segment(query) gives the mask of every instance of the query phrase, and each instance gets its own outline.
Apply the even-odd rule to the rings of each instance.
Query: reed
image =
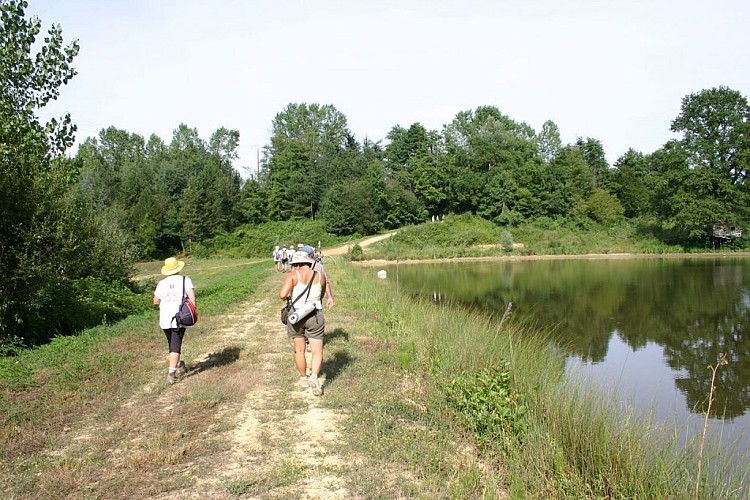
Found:
[[[705,448],[706,435],[708,430],[710,414],[715,395],[716,388],[715,384],[716,376],[719,368],[724,365],[728,364],[725,354],[721,353],[720,352],[716,366],[708,366],[712,373],[710,391],[707,408],[705,412],[705,417],[698,455],[697,476],[695,488],[695,494],[694,498],[698,499],[700,495],[700,488],[703,463],[703,459]]]

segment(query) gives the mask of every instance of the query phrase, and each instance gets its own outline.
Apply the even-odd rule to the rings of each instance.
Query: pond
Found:
[[[527,322],[540,330],[548,331],[568,356],[567,370],[612,393],[620,401],[652,415],[656,421],[678,426],[683,440],[693,438],[702,432],[711,384],[711,366],[716,366],[720,354],[725,354],[729,363],[718,370],[716,381],[716,394],[709,425],[709,435],[713,443],[743,455],[750,448],[750,258],[666,258],[574,259],[495,261],[389,265],[383,268],[403,291],[455,306],[467,306],[500,317],[512,302],[511,319]]]

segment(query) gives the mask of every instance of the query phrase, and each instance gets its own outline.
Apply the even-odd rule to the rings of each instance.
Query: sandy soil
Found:
[[[333,256],[344,255],[348,253],[350,248],[353,244],[351,245],[345,245],[323,250],[323,254]],[[388,238],[392,236],[395,232],[384,234],[371,237],[358,242],[361,247],[366,247],[374,243]]]

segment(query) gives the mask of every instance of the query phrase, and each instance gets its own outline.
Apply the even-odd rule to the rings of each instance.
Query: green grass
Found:
[[[327,333],[325,365],[326,394],[318,403],[343,415],[337,426],[343,438],[336,451],[343,459],[343,469],[351,496],[418,498],[537,498],[692,498],[697,458],[692,448],[681,449],[669,429],[660,429],[564,375],[564,357],[544,334],[512,317],[501,326],[499,319],[425,302],[415,302],[397,293],[391,283],[344,262],[329,270],[336,284],[337,305],[332,314],[338,326]],[[123,496],[167,493],[190,483],[190,476],[176,470],[195,460],[212,460],[211,451],[225,446],[207,424],[221,411],[230,411],[240,404],[254,354],[236,345],[225,346],[215,355],[216,367],[185,386],[182,402],[189,417],[167,414],[137,422],[135,427],[112,428],[78,451],[74,444],[59,458],[43,451],[68,446],[65,429],[82,427],[93,414],[106,423],[109,414],[130,411],[124,401],[138,395],[164,364],[124,368],[164,347],[155,309],[109,326],[103,326],[0,361],[0,444],[2,451],[1,473],[9,491],[21,497],[45,490],[69,497],[87,491]],[[269,260],[253,264],[245,261],[189,259],[186,272],[196,282],[199,311],[214,316],[248,298],[260,283],[265,297],[277,286]],[[257,495],[305,480],[308,472],[293,459],[276,463],[261,475],[245,475],[223,483],[226,493],[235,496]],[[709,450],[700,498],[743,498],[734,480],[722,476],[722,457],[717,450]],[[111,476],[96,464],[107,463],[111,448],[123,448],[124,467]],[[201,334],[209,335],[219,321],[199,323],[191,332],[192,348],[205,351]],[[158,274],[159,262],[141,265],[141,275]],[[295,411],[294,402],[269,400],[281,410]],[[196,436],[209,436],[202,446],[195,446]],[[165,466],[175,474],[158,476]],[[232,363],[241,353],[246,364]]]
[[[655,254],[716,251],[708,244],[701,246],[688,246],[670,243],[668,237],[654,230],[647,223],[636,221],[625,221],[613,227],[605,227],[592,224],[588,227],[582,228],[550,219],[542,219],[515,227],[500,227],[473,215],[447,216],[439,223],[427,223],[402,229],[392,238],[375,244],[365,249],[365,259],[408,260],[469,257],[548,255],[580,255],[584,254],[645,253]],[[743,242],[735,242],[734,248],[726,247],[720,251],[739,251],[748,249],[736,247]]]
[[[134,315],[112,325],[104,325],[86,330],[77,336],[59,337],[48,344],[22,352],[17,356],[0,359],[0,444],[5,459],[42,450],[57,431],[78,425],[81,414],[91,411],[106,412],[151,377],[148,370],[124,369],[143,356],[144,352],[163,348],[164,337],[157,324],[158,313],[155,307],[150,311]],[[233,261],[190,261],[184,271],[195,281],[199,313],[206,316],[216,314],[249,295],[257,284],[272,273],[270,261],[255,264]],[[210,406],[224,395],[212,393],[208,387],[203,394],[194,395],[199,404]],[[161,266],[154,263],[141,268],[145,275]],[[197,335],[207,326],[200,321],[190,334]]]
[[[307,219],[289,220],[263,223],[263,224],[241,226],[232,232],[218,235],[211,241],[205,244],[196,244],[189,249],[191,254],[204,257],[255,258],[268,258],[276,245],[283,246],[296,245],[301,242],[315,246],[319,240],[324,249],[344,243],[352,237],[342,237],[326,232],[324,223],[318,220],[314,221]]]

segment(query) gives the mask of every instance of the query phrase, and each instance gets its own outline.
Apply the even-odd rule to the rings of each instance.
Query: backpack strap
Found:
[[[185,277],[183,274],[182,287],[182,296],[179,309],[173,318],[173,320],[179,329],[179,327],[180,327],[178,319],[179,314],[181,309],[184,304],[187,297],[186,298],[185,289]]]

